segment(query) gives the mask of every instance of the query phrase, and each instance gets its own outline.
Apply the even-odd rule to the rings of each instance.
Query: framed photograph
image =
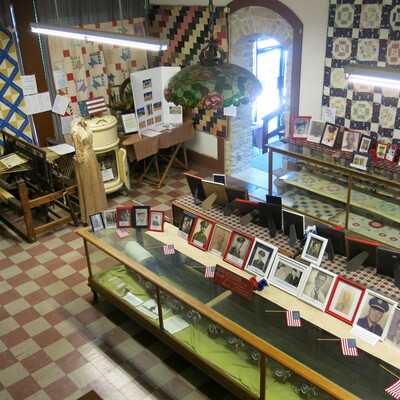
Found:
[[[266,242],[256,238],[252,247],[248,261],[245,267],[245,270],[249,271],[249,272],[261,277],[265,277],[271,266],[278,251],[277,247],[269,244]]]
[[[311,120],[311,116],[292,116],[291,137],[294,139],[299,139],[306,140],[308,135],[309,125]]]
[[[354,151],[358,151],[358,148],[361,135],[361,132],[354,131],[345,129],[343,135],[341,147],[341,151],[346,152],[352,153]]]
[[[125,134],[131,133],[138,132],[138,125],[135,113],[130,113],[126,114],[121,114],[120,117],[122,122],[122,126]]]
[[[379,246],[376,249],[376,273],[394,278],[394,272],[396,268],[400,265],[400,251]]]
[[[191,193],[195,200],[195,202],[200,201],[198,200],[203,201],[205,198],[205,196],[202,184],[202,178],[201,177],[186,173],[184,173]]]
[[[230,204],[233,200],[238,199],[248,200],[249,199],[248,190],[244,188],[239,188],[235,187],[225,186],[225,191],[227,196],[227,200]]]
[[[328,242],[328,239],[325,238],[312,233],[308,233],[306,242],[303,249],[301,256],[302,259],[318,266],[320,265]]]
[[[397,304],[395,301],[373,292],[369,290],[367,290],[357,314],[353,327],[357,327],[357,330],[361,329],[367,331],[362,334],[370,335],[372,334],[378,336],[381,341],[389,328],[390,321]]]
[[[225,174],[213,173],[213,181],[219,183],[223,184],[224,186],[226,183],[226,176]]]
[[[122,228],[133,227],[132,212],[132,207],[118,207],[116,208],[117,226],[118,228]]]
[[[371,147],[372,142],[372,138],[369,136],[363,134],[361,137],[360,143],[358,151],[364,153],[368,153]]]
[[[291,211],[283,209],[282,211],[283,225],[283,233],[288,236],[290,235],[290,226],[293,225],[296,231],[296,233],[297,239],[301,240],[304,236],[305,230],[305,216],[301,214]]]
[[[324,311],[333,287],[336,278],[336,274],[326,270],[312,264],[307,271],[303,286],[301,287],[300,292],[299,298],[304,301],[323,311]]]
[[[394,311],[387,333],[387,334],[385,338],[387,342],[393,345],[399,349],[400,349],[400,308],[396,308]]]
[[[221,183],[219,183],[215,181],[206,180],[202,179],[202,185],[205,196],[207,198],[211,195],[215,193],[216,197],[213,204],[226,205],[228,202],[225,190],[225,186]]]
[[[376,151],[376,157],[379,159],[385,159],[387,150],[387,144],[385,143],[379,143],[378,141]]]
[[[217,224],[214,229],[208,248],[209,251],[221,257],[223,257],[226,251],[226,250],[232,230],[229,229]]]
[[[325,127],[325,121],[313,120],[311,120],[307,137],[307,141],[308,141],[316,143],[320,143]]]
[[[99,213],[96,213],[89,215],[89,217],[91,224],[93,232],[97,232],[101,230],[105,229],[105,225],[103,219],[102,213],[101,212],[97,212]]]
[[[116,228],[117,226],[117,220],[116,209],[111,209],[113,210],[107,210],[103,211],[103,219],[105,223],[106,228]]]
[[[278,253],[275,258],[272,266],[268,275],[269,277],[269,283],[283,290],[288,293],[293,295],[297,297],[299,294],[306,274],[305,273],[308,268],[308,266],[293,259]]]
[[[149,220],[149,215],[150,207],[148,206],[133,206],[132,208],[133,220],[133,227],[138,228],[148,228]]]
[[[208,219],[198,216],[196,216],[191,233],[189,237],[189,243],[205,251],[207,249],[214,227],[215,223]]]
[[[387,144],[387,151],[385,157],[385,159],[392,163],[394,163],[398,149],[398,146],[395,145],[390,143],[391,144]]]
[[[325,125],[322,137],[321,138],[321,144],[331,148],[333,148],[336,142],[338,135],[340,131],[340,127],[341,126],[326,122]]]
[[[182,237],[183,239],[187,240],[191,232],[194,222],[196,215],[184,210],[182,216],[179,226],[178,231],[178,236]]]
[[[224,255],[223,259],[233,265],[243,270],[250,252],[250,250],[254,241],[254,238],[236,231],[232,231],[228,245]]]
[[[333,248],[334,253],[339,255],[346,256],[346,248],[345,231],[337,229],[328,226],[316,224],[317,235],[321,236],[330,240]]]
[[[149,230],[152,231],[156,231],[163,232],[164,230],[165,211],[157,210],[150,210],[149,213]]]
[[[371,267],[375,267],[377,258],[376,253],[377,255],[377,249],[379,245],[376,243],[356,238],[350,237],[346,237],[346,249],[347,247],[346,253],[347,261],[349,261],[360,254],[360,253],[364,252],[369,253],[363,264]]]
[[[338,276],[335,281],[332,291],[325,310],[326,312],[351,325],[354,321],[357,312],[359,308],[365,292],[366,291],[365,287],[352,282],[342,277]]]
[[[352,158],[350,162],[350,166],[354,168],[360,169],[366,171],[368,170],[371,162],[372,156],[372,155],[367,153],[359,152],[354,151],[352,154]]]

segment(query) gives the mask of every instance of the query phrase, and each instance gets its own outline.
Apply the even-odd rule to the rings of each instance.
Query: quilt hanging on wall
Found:
[[[168,49],[153,58],[153,66],[188,66],[198,63],[200,51],[206,44],[208,37],[208,33],[207,29],[209,16],[209,12],[208,7],[202,6],[164,6],[152,5],[149,10],[149,16],[150,28],[154,36],[164,39],[169,39],[170,43]],[[192,117],[195,123],[195,129],[221,137],[225,137],[227,130],[227,118],[223,114],[223,110],[206,110],[194,108],[192,112]],[[214,7],[216,17],[213,36],[219,40],[218,46],[227,54],[228,50],[227,31],[226,17],[224,13],[223,7]]]
[[[381,66],[399,67],[400,74],[400,0],[377,0],[373,1],[351,0],[330,0],[323,95],[323,105],[336,109],[336,123],[351,129],[369,133],[377,139],[398,144],[400,140],[400,90],[356,84],[348,84],[344,74],[344,66],[348,63],[360,63]]]
[[[32,135],[31,128],[26,111],[26,107],[23,95],[21,77],[18,62],[16,49],[11,31],[7,29],[0,29],[0,130],[4,130],[20,138],[32,143]],[[3,147],[3,142],[0,134],[0,147]]]

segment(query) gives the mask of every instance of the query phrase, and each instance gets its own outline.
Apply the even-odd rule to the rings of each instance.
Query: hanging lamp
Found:
[[[250,72],[246,69],[233,64],[224,62],[225,55],[222,49],[217,46],[218,40],[214,39],[213,35],[214,25],[214,9],[212,0],[209,1],[209,39],[206,45],[201,51],[199,55],[199,63],[191,66],[186,67],[171,77],[164,90],[164,96],[166,100],[177,105],[202,108],[205,109],[217,109],[234,105],[246,104],[255,100],[262,90],[262,86],[259,80]]]

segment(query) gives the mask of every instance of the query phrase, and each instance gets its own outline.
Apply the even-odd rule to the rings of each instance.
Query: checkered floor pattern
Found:
[[[87,285],[87,272],[82,240],[75,233],[76,227],[70,226],[40,235],[37,242],[29,245],[1,224],[0,234],[0,400],[20,400],[76,399],[93,389],[104,399],[155,400],[235,400],[234,396],[224,389],[100,297],[99,303],[93,305],[91,293]],[[166,211],[167,217],[172,217],[171,206],[172,200],[189,192],[183,172],[179,170],[171,170],[164,186],[159,189],[153,184],[139,183],[132,177],[132,189],[128,195],[108,194],[110,208],[119,205],[130,205],[132,200]],[[209,176],[205,171],[188,171],[204,177]]]

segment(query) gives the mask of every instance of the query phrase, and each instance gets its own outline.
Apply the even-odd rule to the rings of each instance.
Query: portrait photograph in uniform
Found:
[[[232,231],[228,245],[224,255],[223,259],[233,265],[241,269],[245,268],[245,264],[250,252],[254,240],[252,237],[243,234],[236,231]]]
[[[294,139],[299,139],[306,140],[308,135],[310,120],[311,122],[311,117],[309,116],[293,116],[292,119],[291,133],[291,137]]]
[[[354,151],[358,151],[358,147],[360,139],[362,133],[357,131],[347,130],[345,128],[343,135],[341,147],[341,151],[346,152],[352,153]]]
[[[160,210],[150,210],[149,213],[149,225],[148,229],[152,231],[156,231],[163,232],[164,230],[164,226],[165,212]]]
[[[358,151],[362,153],[368,153],[370,149],[372,141],[372,139],[371,137],[364,134],[361,137],[360,143]]]
[[[307,137],[307,141],[308,141],[316,143],[320,143],[324,130],[325,126],[325,121],[315,120],[311,120]]]
[[[294,296],[298,297],[299,293],[304,281],[306,271],[309,267],[302,263],[284,255],[277,253],[272,266],[268,275],[269,281],[270,284],[279,288]]]
[[[336,276],[336,274],[312,264],[307,271],[306,276],[304,280],[304,284],[300,290],[300,294],[299,298],[304,301],[323,311],[324,311],[333,287]]]
[[[102,214],[103,213],[99,212],[97,213],[96,213],[89,215],[89,217],[91,224],[93,232],[97,232],[101,230],[105,229],[105,225],[103,219]]]
[[[196,215],[184,210],[181,219],[178,230],[178,236],[182,237],[183,239],[188,240],[190,234],[195,220],[196,219]]]
[[[189,239],[189,243],[205,251],[207,248],[214,229],[215,223],[210,220],[197,216],[194,222],[193,228],[190,235]]]
[[[250,253],[245,269],[251,273],[261,277],[265,277],[268,271],[271,266],[278,251],[277,247],[270,244],[257,238],[256,238]]]
[[[148,228],[150,207],[148,206],[134,206],[132,207],[133,219],[133,227],[138,228]]]
[[[320,265],[329,239],[317,235],[312,233],[308,233],[307,236],[306,242],[303,249],[301,256],[302,259],[316,265]]]
[[[229,240],[232,230],[229,229],[217,224],[214,229],[208,249],[211,252],[221,257],[223,257],[225,253]]]
[[[120,228],[124,228],[131,227],[133,226],[132,213],[132,207],[117,207],[116,209],[117,223],[117,227]]]
[[[106,210],[103,212],[105,225],[108,229],[117,227],[117,220],[116,209],[111,209],[113,210]]]
[[[326,312],[347,323],[352,325],[355,319],[356,314],[359,308],[365,292],[366,288],[342,277],[338,276],[335,281],[325,311]]]
[[[351,167],[367,171],[370,165],[372,157],[372,155],[367,153],[363,153],[358,151],[356,152],[354,151],[351,158],[350,165]]]
[[[390,344],[393,345],[399,349],[400,349],[400,308],[396,308],[393,314],[385,340]]]
[[[388,330],[391,318],[396,307],[397,303],[392,300],[374,292],[367,290],[364,297],[354,322],[354,327],[360,328],[371,334],[378,336],[381,341]]]

